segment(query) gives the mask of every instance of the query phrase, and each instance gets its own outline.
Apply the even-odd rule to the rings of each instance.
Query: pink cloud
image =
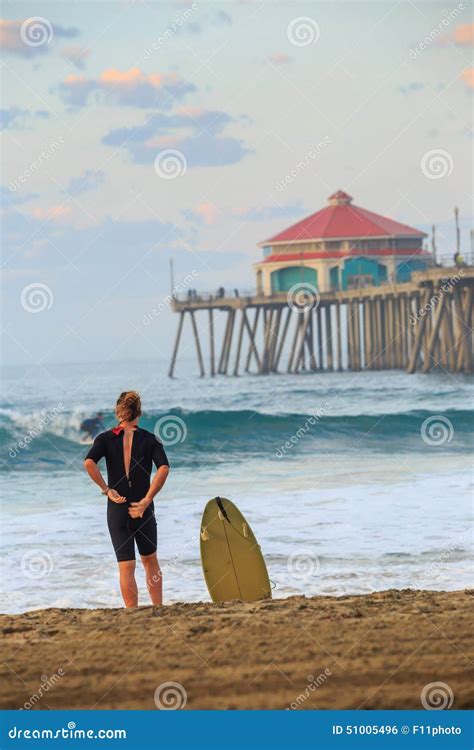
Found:
[[[82,70],[85,66],[86,60],[89,56],[91,52],[91,50],[87,48],[82,48],[78,46],[71,45],[66,47],[62,50],[62,57],[72,63],[75,67]]]
[[[285,53],[279,52],[268,56],[266,59],[268,62],[274,65],[281,65],[290,63],[293,59]]]
[[[76,37],[80,31],[76,28],[65,28],[61,26],[52,24],[48,19],[40,17],[34,17],[23,19],[0,19],[0,47],[8,53],[28,58],[48,52],[51,48],[55,38],[63,37],[67,38]]]
[[[474,88],[474,67],[473,67],[465,69],[462,73],[461,76],[467,87],[471,89]]]
[[[195,207],[195,213],[202,218],[205,225],[210,225],[214,224],[218,215],[218,209],[216,205],[208,202],[204,202]]]
[[[82,74],[70,73],[59,86],[59,91],[65,101],[75,106],[86,106],[89,96],[93,93],[103,94],[103,99],[109,104],[143,107],[158,107],[168,109],[189,92],[195,90],[194,85],[186,82],[175,73],[155,73],[147,74],[136,67],[123,71],[112,68],[103,71],[98,78],[88,78]]]
[[[32,212],[33,216],[38,219],[45,221],[49,221],[60,224],[66,220],[72,213],[71,207],[63,204],[49,206],[51,207],[44,209],[39,207],[35,207]]]
[[[453,36],[453,40],[455,44],[462,46],[474,46],[474,24],[465,24],[463,25],[459,25],[454,29]]]

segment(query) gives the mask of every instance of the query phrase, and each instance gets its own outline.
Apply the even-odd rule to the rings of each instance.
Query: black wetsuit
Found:
[[[85,419],[80,426],[80,430],[89,433],[90,437],[94,438],[100,433],[104,426],[102,419],[98,417]]]
[[[118,562],[135,560],[135,541],[141,555],[149,555],[157,550],[157,530],[153,502],[147,507],[142,518],[132,518],[128,513],[130,502],[137,502],[147,495],[150,485],[150,478],[153,464],[158,468],[163,465],[170,466],[162,444],[156,438],[153,433],[137,427],[133,435],[129,473],[128,478],[125,471],[123,451],[123,430],[117,433],[113,430],[109,430],[97,436],[86,457],[97,463],[105,456],[106,462],[109,488],[117,491],[119,495],[128,498],[126,503],[117,504],[109,499],[107,506],[107,516],[108,526]]]

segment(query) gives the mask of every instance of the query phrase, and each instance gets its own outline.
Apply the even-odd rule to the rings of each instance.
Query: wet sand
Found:
[[[405,590],[346,597],[300,597],[246,604],[231,602],[219,605],[207,603],[175,604],[161,608],[141,607],[135,610],[108,610],[51,609],[0,617],[2,631],[0,697],[0,708],[71,709],[152,709],[165,705],[194,709],[377,709],[422,708],[421,693],[432,682],[445,683],[440,695],[456,708],[474,707],[472,660],[474,591],[452,592],[417,592]],[[437,699],[428,689],[425,700]]]

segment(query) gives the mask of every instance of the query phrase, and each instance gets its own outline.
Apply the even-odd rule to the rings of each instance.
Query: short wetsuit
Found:
[[[104,426],[103,421],[98,418],[88,418],[83,421],[80,426],[80,430],[86,432],[90,437],[94,438],[100,433]]]
[[[137,502],[143,498],[149,490],[151,473],[153,464],[158,468],[163,465],[170,466],[162,444],[156,439],[155,435],[138,427],[133,436],[130,461],[129,476],[126,476],[123,452],[123,430],[117,433],[113,430],[109,430],[97,436],[86,457],[97,463],[105,456],[106,462],[109,488],[117,491],[119,495],[127,498],[127,503],[116,504],[108,498],[107,511],[108,527],[118,562],[135,560],[135,541],[140,555],[148,555],[157,551],[157,530],[153,503],[146,509],[142,518],[131,518],[128,512],[131,502]]]

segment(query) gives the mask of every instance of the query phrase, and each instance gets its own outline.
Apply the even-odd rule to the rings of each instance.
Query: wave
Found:
[[[290,445],[291,457],[329,450],[333,453],[358,450],[371,453],[416,452],[437,446],[437,450],[465,452],[472,450],[473,425],[472,411],[451,409],[439,414],[424,410],[387,414],[358,414],[352,415],[332,414],[329,406],[307,414],[272,414],[249,410],[224,411],[220,410],[187,411],[176,407],[165,413],[144,413],[140,425],[160,436],[173,460],[173,465],[197,466],[204,461],[248,460],[260,456],[273,457]],[[27,414],[3,410],[0,437],[4,469],[27,467],[73,468],[82,460],[88,448],[81,443],[80,423],[84,415],[77,412],[57,414],[48,421],[42,412]],[[107,429],[115,424],[113,413],[104,412],[104,421]]]

